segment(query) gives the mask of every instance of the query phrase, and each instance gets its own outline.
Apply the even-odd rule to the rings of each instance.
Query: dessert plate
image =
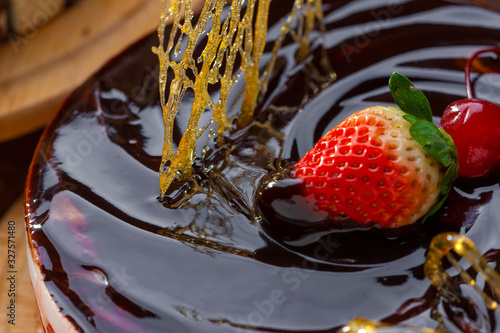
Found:
[[[158,90],[158,60],[150,48],[158,43],[155,35],[148,36],[106,65],[72,95],[46,129],[32,165],[26,188],[27,217],[33,279],[45,326],[57,331],[120,332],[190,332],[335,332],[357,315],[391,324],[436,328],[441,324],[450,331],[476,330],[482,332],[498,331],[499,313],[489,310],[465,288],[455,303],[441,297],[422,272],[426,253],[433,236],[449,230],[470,236],[491,262],[498,259],[500,188],[497,176],[477,181],[459,180],[442,210],[413,233],[390,238],[375,231],[333,230],[302,242],[289,242],[262,228],[252,206],[260,181],[272,170],[295,162],[330,128],[355,111],[377,104],[394,105],[386,82],[394,69],[408,76],[429,97],[436,122],[448,104],[465,96],[463,68],[467,57],[475,50],[500,43],[500,13],[468,1],[424,0],[389,3],[385,1],[324,1],[326,35],[314,30],[311,34],[311,55],[298,63],[294,57],[298,47],[290,38],[280,50],[268,93],[259,102],[254,123],[243,131],[228,133],[224,146],[215,146],[208,137],[207,155],[194,163],[192,177],[160,203],[158,168],[160,164],[164,130]],[[477,96],[500,104],[497,61],[486,57],[477,64],[484,74],[476,78]],[[268,51],[280,31],[281,20],[290,9],[275,1],[271,5]],[[189,91],[176,120],[174,138],[177,143],[189,120]],[[230,114],[237,113],[244,81],[240,80],[232,97]],[[329,82],[326,61],[335,69],[337,81]],[[211,95],[215,100],[219,94],[215,85]],[[202,121],[210,120],[210,112],[205,112]],[[270,53],[264,53],[263,61],[269,61]]]

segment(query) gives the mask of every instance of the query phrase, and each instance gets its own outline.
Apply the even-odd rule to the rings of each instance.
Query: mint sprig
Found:
[[[401,110],[407,113],[404,118],[411,123],[410,129],[410,134],[416,142],[420,143],[424,150],[438,161],[444,167],[444,176],[440,184],[441,195],[438,201],[424,217],[423,222],[430,216],[434,214],[442,207],[457,176],[458,172],[458,154],[454,142],[450,135],[441,128],[439,128],[432,123],[432,113],[429,101],[421,91],[416,89],[413,83],[407,78],[400,73],[394,72],[391,76],[389,83],[390,90],[394,100]]]

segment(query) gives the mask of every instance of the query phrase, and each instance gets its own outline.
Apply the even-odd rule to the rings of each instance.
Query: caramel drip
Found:
[[[162,0],[161,8],[162,12],[158,28],[159,46],[153,48],[153,52],[158,56],[160,65],[159,84],[165,129],[164,144],[160,169],[160,198],[163,199],[172,182],[177,178],[184,181],[191,176],[193,162],[196,156],[196,142],[212,124],[217,125],[217,138],[219,143],[223,142],[223,136],[231,127],[235,120],[238,128],[246,127],[252,122],[255,106],[260,95],[267,90],[268,81],[274,68],[278,52],[287,34],[291,34],[294,40],[299,44],[298,59],[304,59],[310,51],[309,34],[318,21],[323,31],[321,4],[322,0],[296,0],[291,13],[282,29],[280,37],[274,44],[272,58],[261,75],[260,62],[266,43],[268,14],[271,0],[247,0],[246,9],[243,5],[245,0],[232,0],[226,20],[221,19],[226,0],[206,0],[195,25],[192,0],[170,0],[170,7],[167,0]],[[192,90],[194,97],[190,121],[175,151],[173,142],[174,122],[187,90]],[[242,71],[246,82],[241,111],[234,120],[226,114],[227,102],[231,89]],[[209,92],[209,86],[220,84],[220,95],[217,102],[212,101]],[[202,114],[207,108],[213,112],[212,121],[199,127]],[[206,45],[199,56],[195,56],[195,48],[206,33]],[[168,43],[165,48],[165,30],[170,18],[173,18],[172,29],[170,33]],[[174,74],[170,82],[168,97],[166,94],[169,74]],[[291,24],[298,20],[298,26],[295,31]],[[235,68],[238,59],[241,63],[240,68]],[[182,53],[182,60],[175,60]]]
[[[498,304],[498,299],[500,296],[500,274],[490,267],[487,261],[480,253],[472,241],[464,235],[453,233],[443,233],[434,237],[431,243],[426,259],[424,270],[427,277],[443,296],[453,301],[459,297],[456,293],[456,288],[453,287],[451,278],[443,268],[442,261],[445,257],[453,266],[458,271],[462,281],[474,289],[477,293],[483,297],[486,305],[490,310],[499,309]],[[339,332],[346,333],[388,333],[393,332],[424,333],[441,332],[432,329],[403,326],[389,326],[383,323],[360,318],[356,318],[343,327]],[[452,255],[452,251],[460,257],[468,261],[471,267],[484,278],[485,282],[491,286],[491,296],[479,288],[473,275],[462,267],[457,259]]]
[[[487,261],[480,253],[473,242],[466,236],[454,233],[443,233],[434,237],[431,243],[424,267],[425,273],[432,283],[444,297],[453,300],[457,298],[449,275],[444,269],[442,265],[442,261],[445,257],[456,269],[464,283],[473,288],[478,294],[482,296],[487,307],[492,310],[499,310],[498,303],[498,299],[500,296],[500,274],[490,267]],[[482,276],[487,284],[491,287],[492,295],[489,295],[479,288],[473,275],[462,267],[451,251],[455,252],[459,256],[467,261],[473,270]]]
[[[342,333],[435,333],[439,332],[432,329],[426,328],[420,328],[409,326],[390,326],[386,324],[374,321],[361,318],[355,318],[337,332]]]

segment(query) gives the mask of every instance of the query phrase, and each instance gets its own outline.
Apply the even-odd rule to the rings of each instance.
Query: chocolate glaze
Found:
[[[460,297],[454,302],[440,298],[423,273],[424,256],[432,236],[445,230],[466,233],[493,262],[498,259],[500,232],[500,192],[498,174],[479,181],[458,180],[444,208],[424,225],[404,235],[382,235],[373,230],[347,229],[329,230],[297,243],[261,225],[254,209],[257,188],[269,172],[297,161],[324,133],[354,111],[376,104],[393,105],[386,82],[394,69],[408,76],[429,98],[437,120],[446,105],[465,96],[463,67],[467,56],[477,48],[500,44],[500,14],[465,2],[437,0],[402,1],[391,7],[386,0],[338,1],[324,1],[327,35],[322,37],[314,31],[312,56],[299,65],[294,61],[295,44],[287,43],[281,53],[270,90],[257,107],[255,124],[246,129],[228,134],[227,143],[221,147],[211,143],[208,155],[196,161],[192,178],[186,184],[179,184],[163,204],[158,201],[158,171],[163,140],[163,128],[157,81],[157,60],[150,48],[158,43],[154,34],[144,39],[112,61],[75,92],[48,127],[34,157],[26,191],[29,238],[48,289],[64,315],[84,332],[332,332],[356,316],[398,324],[437,327],[439,315],[449,331],[498,331],[499,314]],[[500,104],[500,85],[493,74],[476,75],[477,96]],[[328,87],[324,87],[320,57],[325,52],[339,78]],[[272,5],[271,21],[274,25],[288,9],[276,0]],[[181,135],[190,112],[185,106],[178,119],[176,139]],[[480,63],[492,73],[500,70],[495,60],[485,57]],[[239,101],[235,93],[233,113],[237,111]],[[270,40],[276,37],[276,28],[270,29]]]

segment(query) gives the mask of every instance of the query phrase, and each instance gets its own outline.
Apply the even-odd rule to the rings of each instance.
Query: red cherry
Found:
[[[499,164],[500,154],[500,106],[484,100],[474,98],[470,77],[470,70],[472,66],[472,62],[481,54],[489,52],[500,53],[500,48],[489,48],[474,53],[465,66],[466,85],[468,98],[452,103],[445,109],[440,125],[454,140],[458,153],[459,168],[458,173],[460,177],[479,177],[487,174],[495,167]]]
[[[491,169],[497,165],[500,157],[500,106],[490,102],[478,99],[465,99],[453,103],[448,106],[444,112],[440,125],[453,139],[457,148],[459,168],[458,172],[459,176],[468,177],[478,177],[487,174]]]

